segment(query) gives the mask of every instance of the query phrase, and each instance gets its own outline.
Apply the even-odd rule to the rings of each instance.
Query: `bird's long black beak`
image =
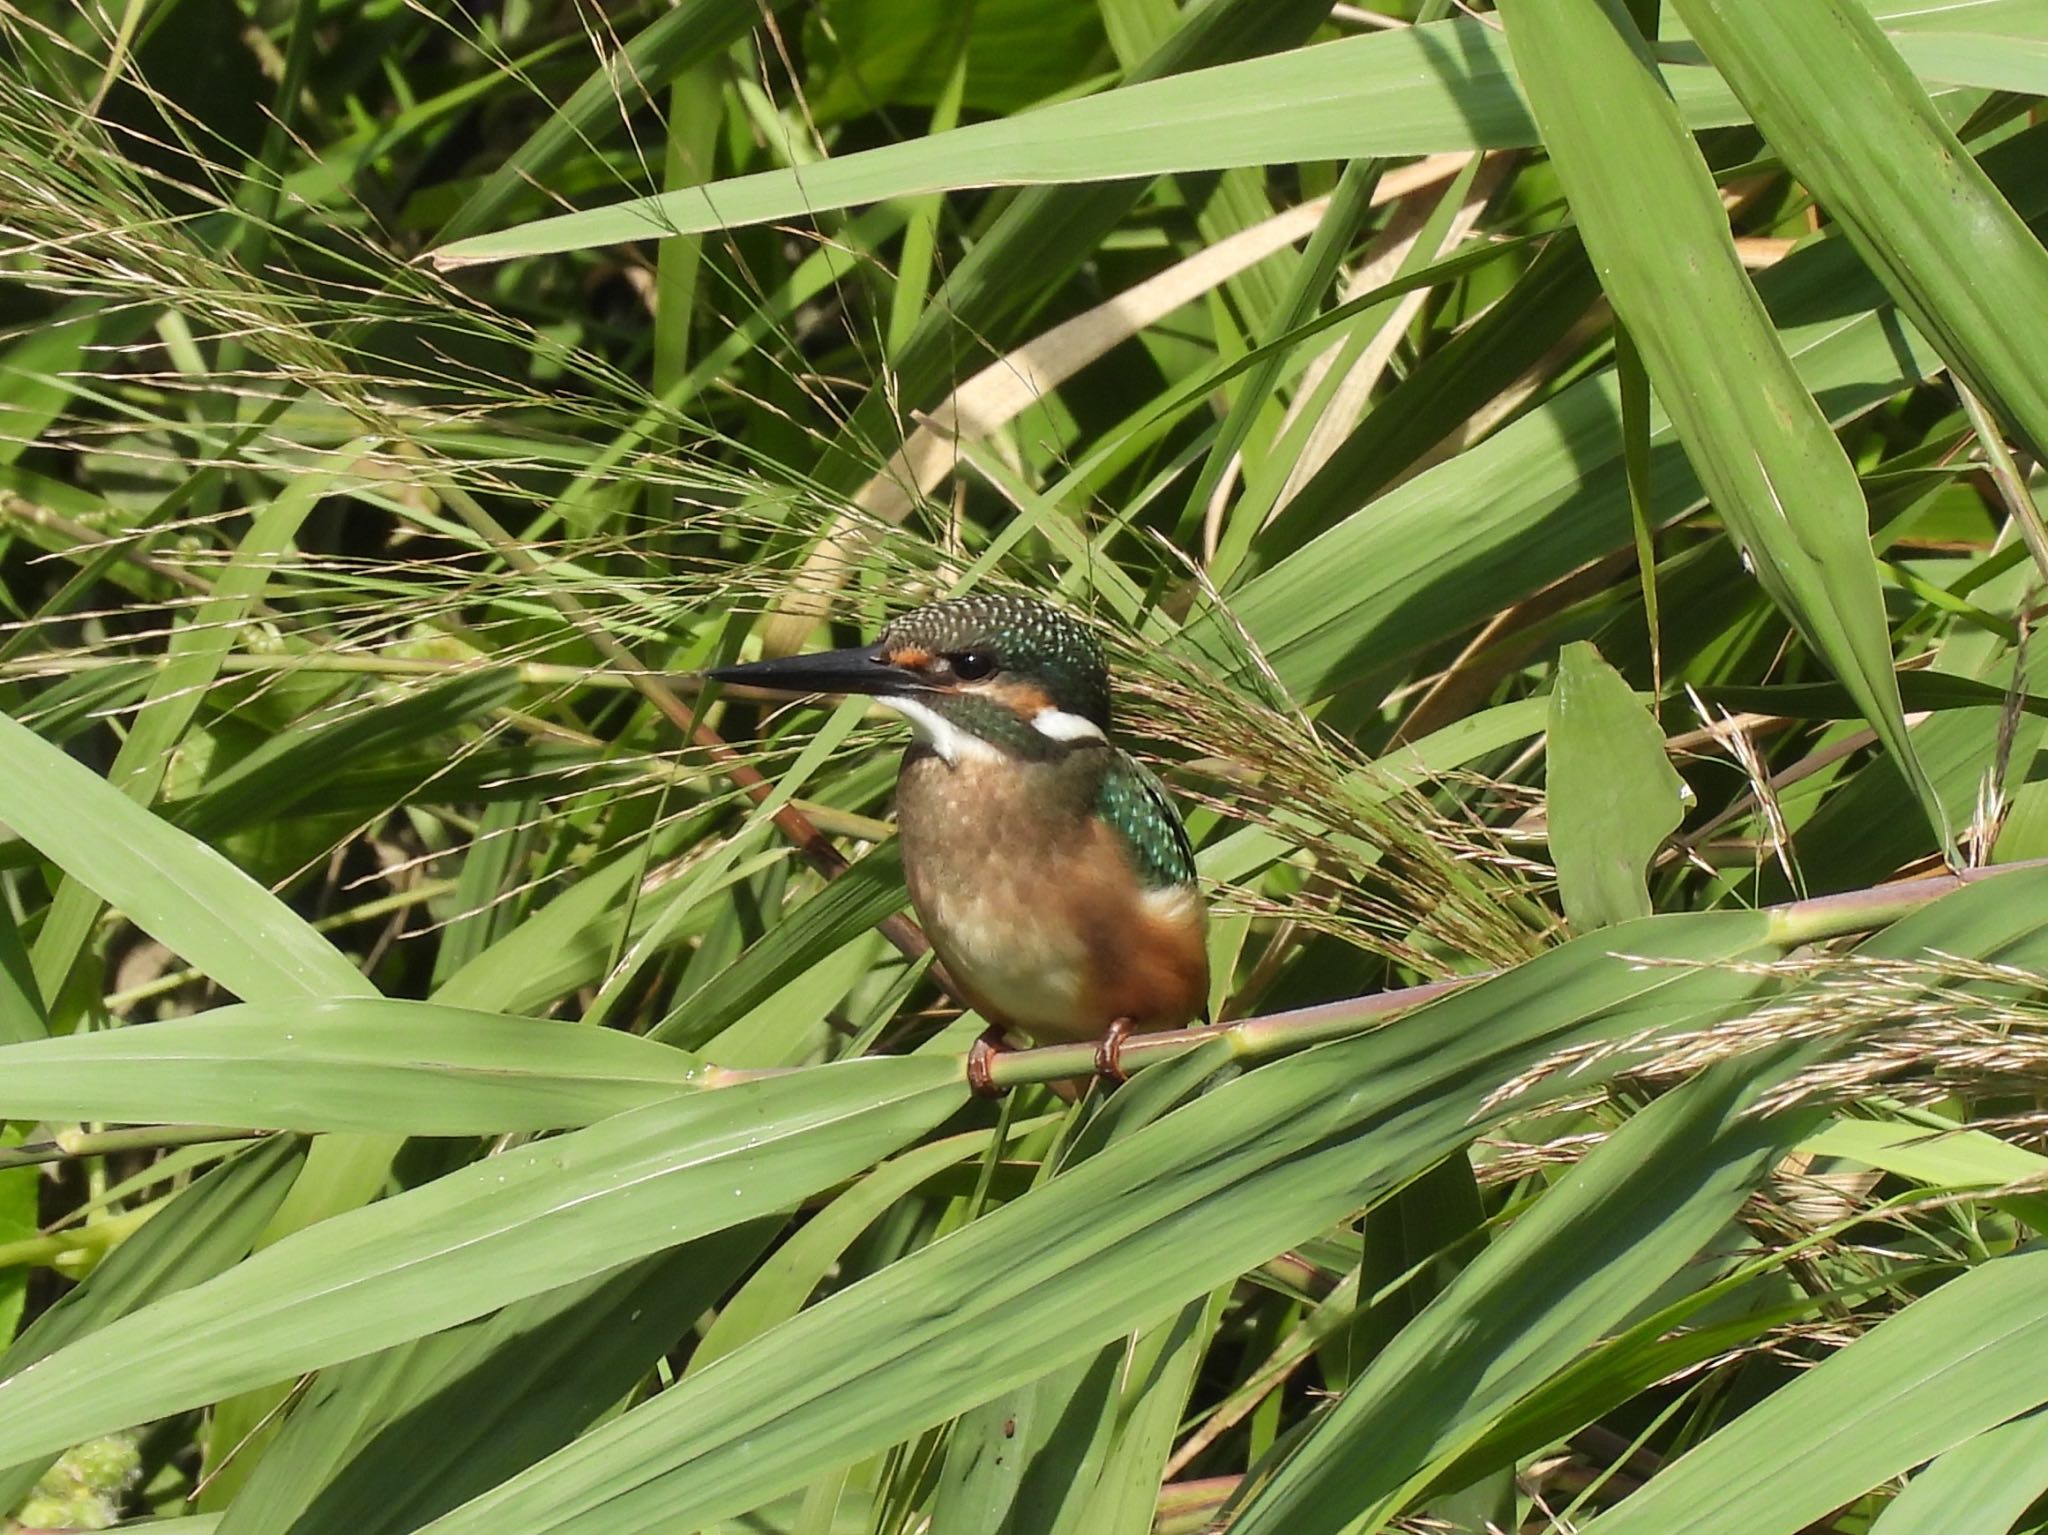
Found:
[[[875,646],[855,647],[708,669],[705,675],[712,680],[792,695],[833,694],[898,695],[927,690],[930,684],[920,673],[891,665]]]

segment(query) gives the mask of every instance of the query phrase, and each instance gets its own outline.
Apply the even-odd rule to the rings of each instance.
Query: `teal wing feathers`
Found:
[[[1196,878],[1194,851],[1182,821],[1164,784],[1140,763],[1121,751],[1114,751],[1098,785],[1095,812],[1121,836],[1142,884],[1151,889],[1192,884]]]

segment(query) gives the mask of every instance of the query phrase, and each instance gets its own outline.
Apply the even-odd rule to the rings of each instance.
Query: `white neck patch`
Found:
[[[949,764],[957,764],[965,760],[998,761],[1002,755],[995,747],[955,725],[936,710],[915,699],[902,696],[877,696],[875,703],[904,717],[910,724],[916,736]]]
[[[1050,739],[1066,742],[1086,739],[1107,740],[1104,731],[1092,720],[1054,707],[1046,707],[1032,716],[1031,723],[1036,730]]]

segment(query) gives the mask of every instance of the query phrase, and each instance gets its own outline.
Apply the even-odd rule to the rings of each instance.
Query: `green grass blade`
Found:
[[[795,1314],[845,1260],[848,1249],[876,1222],[914,1196],[918,1189],[949,1167],[984,1154],[992,1131],[982,1131],[913,1148],[878,1166],[805,1221],[724,1304],[691,1357],[687,1373],[694,1374],[747,1341]]]
[[[0,1379],[9,1376],[146,1305],[216,1276],[245,1256],[283,1200],[302,1166],[304,1145],[294,1137],[279,1136],[238,1153],[196,1181],[122,1243],[82,1282],[42,1315],[0,1357]],[[34,1484],[47,1462],[47,1455],[0,1470],[0,1507],[12,1509]]]
[[[1790,1535],[1868,1490],[2048,1401],[2048,1377],[2037,1365],[2048,1340],[2048,1250],[2028,1250],[1986,1262],[1917,1301],[1746,1412],[1585,1529],[1595,1535]]]
[[[1112,180],[1306,160],[1409,156],[1454,150],[1526,147],[1538,137],[1498,32],[1474,19],[1458,19],[1362,36],[1141,85],[785,172],[771,172],[541,221],[442,245],[432,254],[438,265],[451,267],[803,216],[825,209],[965,187]],[[1690,127],[1740,123],[1744,116],[1725,84],[1708,68],[1680,64],[1664,71]],[[1966,37],[1937,34],[1949,73],[1973,61],[2006,77],[2012,64],[1993,40],[1975,33],[1991,21],[1979,5],[1958,27]],[[1965,13],[1965,0],[1941,0],[1941,10]],[[1913,49],[1927,33],[1916,32],[1901,45]]]
[[[204,785],[196,794],[165,805],[165,813],[192,835],[213,842],[254,823],[285,816],[312,799],[344,773],[411,746],[434,739],[511,700],[521,687],[515,674],[494,667],[367,706],[358,701],[336,718],[326,718],[279,731]]]
[[[1634,1116],[1468,1266],[1416,1320],[1401,1331],[1239,1514],[1231,1529],[1245,1535],[1343,1531],[1367,1508],[1384,1517],[1398,1511],[1404,1487],[1492,1425],[1519,1398],[1628,1319],[1715,1236],[1781,1156],[1820,1116],[1813,1112],[1766,1122],[1744,1111],[1759,1089],[1783,1073],[1786,1062],[1751,1059],[1708,1072]]]
[[[1650,919],[1559,948],[1494,981],[1439,1002],[1386,1031],[1266,1066],[1175,1110],[1040,1187],[753,1340],[659,1398],[433,1525],[434,1535],[471,1535],[484,1530],[635,1532],[696,1525],[749,1507],[832,1466],[877,1450],[1100,1347],[1314,1234],[1453,1151],[1486,1123],[1473,1116],[1498,1084],[1567,1041],[1701,1016],[1732,1003],[1749,984],[1710,961],[1756,951],[1764,918],[1720,913]],[[1613,954],[1685,953],[1710,963],[1703,969],[1644,966]]]
[[[2048,1484],[2048,1411],[2038,1410],[1985,1431],[1941,1455],[1916,1474],[1870,1526],[1870,1535],[1966,1535],[1973,1530],[2002,1531],[2012,1528]]]
[[[1770,914],[1726,912],[1646,919],[1575,941],[1375,1033],[1266,1066],[1185,1105],[952,1236],[846,1289],[431,1527],[436,1535],[473,1535],[515,1522],[531,1535],[625,1535],[704,1522],[743,1509],[1081,1356],[1327,1227],[1483,1132],[1498,1085],[1571,1043],[1693,1023],[1740,1003],[1751,984],[1720,961],[1765,953],[1760,936],[1780,924]],[[1968,953],[2026,964],[2041,953],[2048,915],[2028,902],[2048,885],[2038,870],[1967,887],[1895,924],[1881,953]],[[1569,1079],[1574,1093],[1620,1063],[1612,1061]],[[1808,936],[1795,922],[1779,935],[1794,944]]]
[[[777,1211],[873,1163],[958,1110],[965,1091],[951,1057],[856,1061],[654,1104],[579,1131],[510,1150],[373,1205],[331,1216],[281,1239],[224,1275],[125,1317],[0,1383],[0,1462],[17,1460],[424,1335],[632,1260]]]
[[[212,849],[168,824],[13,719],[0,716],[0,818],[59,867],[230,992],[248,1001],[370,995],[374,989],[345,957],[277,898]]]
[[[333,474],[309,474],[298,477],[259,511],[214,585],[211,595],[169,638],[167,656],[115,757],[108,779],[126,796],[145,807],[156,799],[176,747],[188,732],[244,622],[272,580],[276,562],[288,551],[307,517],[336,484]],[[57,997],[100,913],[102,895],[74,877],[59,888],[35,947],[36,970],[46,996]]]
[[[789,912],[731,963],[676,1003],[650,1033],[650,1038],[697,1048],[789,982],[874,927],[904,904],[900,851],[893,842],[879,846]]]
[[[23,943],[11,912],[0,906],[0,1045],[37,1039],[47,1034],[48,1020],[40,989],[35,978],[29,954]]]
[[[1095,255],[1103,239],[1130,213],[1144,191],[1139,185],[1089,184],[1025,188],[1004,208],[984,237],[973,242],[922,312],[906,344],[892,359],[892,379],[869,390],[815,467],[819,482],[851,494],[900,446],[909,413],[933,406],[960,381],[963,358],[998,356],[1014,337],[1019,321]],[[1129,76],[1134,85],[1180,77],[1189,72],[1291,47],[1307,39],[1328,16],[1328,0],[1218,0],[1212,4],[1183,11],[1179,24]],[[792,649],[802,638],[793,622],[779,639]],[[829,167],[810,167],[804,179]],[[727,183],[714,189],[721,200]]]
[[[742,1225],[603,1275],[518,1302],[477,1325],[447,1331],[323,1373],[224,1516],[223,1535],[253,1535],[289,1527],[297,1535],[401,1535],[556,1449],[629,1394],[685,1330],[756,1257],[782,1223],[770,1219]]]
[[[1547,753],[1546,806],[1551,859],[1558,872],[1560,898],[1574,930],[1582,932],[1651,913],[1647,874],[1651,859],[1682,820],[1685,784],[1670,763],[1662,733],[1623,678],[1587,642],[1575,642],[1564,647],[1551,697]]]
[[[1599,295],[1598,283],[1575,233],[1565,232],[1550,240],[1504,298],[1416,365],[1412,372],[1380,400],[1280,512],[1292,539],[1322,532],[1381,491],[1399,474],[1445,440],[1578,325]]]
[[[1866,717],[1906,776],[1944,845],[1950,836],[1944,811],[1916,756],[1899,700],[1877,566],[1869,545],[1868,518],[1854,470],[1789,358],[1741,264],[1711,177],[1620,4],[1538,5],[1512,0],[1502,14],[1544,138],[1607,291],[1706,491],[1753,563],[1759,581],[1861,703]],[[1749,361],[1742,387],[1729,388],[1726,360],[1732,353]]]
[[[215,1124],[310,1131],[366,1131],[426,1135],[486,1135],[584,1125],[686,1091],[702,1075],[701,1063],[679,1051],[613,1030],[455,1009],[414,1001],[350,999],[231,1007],[184,1019],[37,1041],[0,1049],[0,1118]]]
[[[487,228],[515,201],[549,185],[563,162],[610,132],[623,129],[629,119],[620,102],[623,90],[652,94],[693,65],[715,58],[767,15],[786,7],[786,0],[763,6],[759,0],[685,0],[661,14],[580,84],[568,100],[512,154],[499,163],[440,230],[439,239],[453,242]]]
[[[1389,492],[1230,593],[1231,608],[1287,688],[1311,700],[1395,665],[1493,615],[1592,560],[1628,546],[1633,539],[1618,386],[1611,369],[1573,385],[1476,446]],[[1838,422],[1870,410],[1941,367],[1937,353],[1902,324],[1844,240],[1822,240],[1786,259],[1758,282],[1803,381]],[[1667,523],[1698,502],[1701,485],[1662,410],[1653,410],[1650,474],[1654,520]],[[2034,128],[1986,157],[2008,194],[2034,219],[2048,214],[2048,130]],[[1209,617],[1191,622],[1180,643],[1252,681],[1227,622]]]
[[[2048,253],[1956,136],[1882,29],[1854,0],[1785,5],[1766,0],[1674,0],[1697,40],[1753,114],[1767,140],[1843,229],[1916,326],[1962,379],[2029,443],[2036,457],[2048,451]]]
[[[520,1012],[545,1006],[576,987],[603,978],[622,937],[619,932],[626,893],[639,883],[651,861],[673,856],[681,839],[659,833],[649,850],[630,849],[583,873],[573,884],[476,955],[438,988],[433,999],[446,1005],[492,1012]],[[631,907],[631,919],[623,943],[640,941],[656,924],[673,921],[676,902],[687,895],[702,906],[712,895],[787,857],[785,850],[776,848],[725,864],[713,880],[697,883],[693,868],[670,870],[657,888],[642,891]]]

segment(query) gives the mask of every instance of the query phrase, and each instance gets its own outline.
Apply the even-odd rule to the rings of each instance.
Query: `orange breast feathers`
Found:
[[[1139,883],[1113,830],[1091,817],[1046,818],[1036,805],[1009,802],[1016,789],[1009,775],[963,763],[958,769],[923,761],[907,763],[898,803],[914,801],[917,813],[901,817],[905,869],[914,906],[947,969],[978,1013],[1043,1041],[1078,1041],[1098,1038],[1120,1017],[1142,1030],[1185,1026],[1204,1014],[1208,984],[1203,903],[1193,889],[1149,891]]]
[[[1206,946],[1206,913],[1199,892],[1191,887],[1142,888],[1131,870],[1114,831],[1098,822],[1093,840],[1110,844],[1089,858],[1090,871],[1105,870],[1101,878],[1085,881],[1075,915],[1084,925],[1089,952],[1086,1011],[1108,1023],[1127,1017],[1139,1031],[1182,1027],[1206,1016],[1209,980]]]

